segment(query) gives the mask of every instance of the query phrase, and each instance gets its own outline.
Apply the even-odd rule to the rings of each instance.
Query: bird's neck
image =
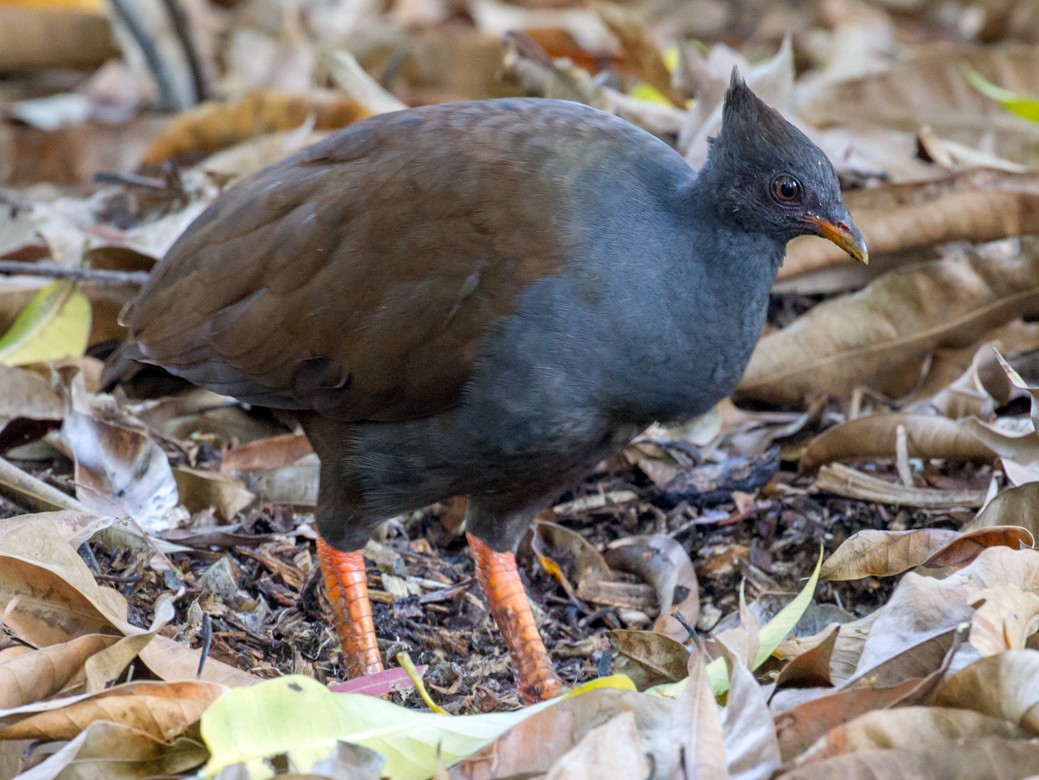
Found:
[[[661,316],[659,331],[651,336],[655,343],[643,344],[638,350],[648,353],[659,352],[659,358],[642,362],[642,388],[632,395],[641,402],[640,415],[663,421],[686,418],[701,414],[735,389],[765,323],[770,289],[785,252],[785,244],[763,233],[746,230],[739,221],[718,214],[708,192],[699,181],[691,183],[683,197],[685,211],[693,218],[684,224],[689,235],[676,237],[690,249],[683,253],[676,252],[666,283],[670,288],[684,291],[679,295],[661,293],[657,301],[669,310]]]

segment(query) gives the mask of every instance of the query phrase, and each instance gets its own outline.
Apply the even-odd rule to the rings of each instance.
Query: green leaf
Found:
[[[91,309],[89,301],[72,280],[59,280],[39,290],[19,314],[9,329],[0,339],[0,364],[14,366],[82,355],[87,347],[91,321]]]
[[[970,84],[980,93],[993,100],[998,102],[1011,112],[1027,120],[1034,122],[1039,122],[1039,97],[1016,93],[993,84],[986,79],[969,64],[964,64],[963,73]]]
[[[819,578],[823,557],[820,549],[820,556],[813,572],[805,586],[792,601],[782,609],[760,630],[758,651],[751,669],[757,669],[775,650],[804,614],[812,601]],[[714,693],[717,697],[728,691],[730,683],[724,658],[719,657],[710,662],[707,667],[708,679]],[[646,693],[676,698],[688,682],[688,678],[675,683],[664,684],[648,689]]]
[[[253,780],[266,780],[274,775],[267,760],[278,755],[287,755],[295,772],[307,773],[316,761],[329,755],[340,741],[372,748],[387,759],[384,775],[397,780],[423,780],[433,775],[439,765],[448,766],[472,754],[524,719],[558,702],[558,698],[516,711],[455,717],[406,709],[388,701],[364,695],[334,693],[310,677],[289,676],[246,687],[234,688],[211,705],[201,717],[201,734],[212,755],[201,775],[210,779],[226,767],[242,762]],[[601,687],[634,688],[627,678],[617,676],[589,682],[568,696]]]

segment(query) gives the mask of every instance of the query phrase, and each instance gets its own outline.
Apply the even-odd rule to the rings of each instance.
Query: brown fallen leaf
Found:
[[[640,737],[634,715],[629,711],[624,711],[610,719],[604,724],[591,729],[580,742],[555,762],[545,776],[545,780],[582,780],[589,777],[595,777],[604,780],[625,780],[632,777],[647,777],[651,772],[640,744]]]
[[[814,699],[775,715],[775,725],[783,761],[790,761],[803,753],[833,728],[865,713],[889,708],[903,701],[919,687],[920,679],[907,679],[897,684],[888,686],[876,686],[851,690],[840,690]]]
[[[777,689],[792,687],[806,688],[811,687],[826,687],[834,684],[831,674],[830,666],[833,653],[839,634],[839,626],[834,624],[823,631],[819,641],[800,654],[792,657],[789,663],[782,668],[776,679]],[[773,655],[778,656],[789,653],[789,646],[785,648],[782,642]]]
[[[625,64],[632,69],[637,77],[654,87],[679,109],[685,109],[685,100],[683,94],[672,85],[671,75],[651,34],[639,15],[633,10],[614,3],[601,1],[593,4],[592,7],[606,26],[617,38],[624,53]]]
[[[1022,239],[1018,248],[997,244],[891,272],[856,294],[821,303],[787,327],[760,340],[735,397],[777,404],[798,405],[808,396],[823,393],[841,396],[860,386],[871,384],[893,396],[904,394],[919,380],[919,363],[938,348],[973,345],[979,334],[1024,315],[1039,311],[1039,241]]]
[[[1032,550],[1015,550],[1002,546],[986,548],[967,566],[941,579],[910,572],[904,575],[887,603],[876,612],[857,664],[857,673],[870,669],[943,631],[955,631],[959,626],[968,625],[974,613],[970,603],[977,591],[1002,585],[1014,585],[1028,589],[1039,577],[1039,552]]]
[[[935,181],[900,183],[851,192],[846,195],[846,204],[867,240],[872,257],[957,241],[985,242],[1039,231],[1039,177],[1034,172],[1012,173],[988,170],[972,170]],[[846,263],[847,254],[823,241],[796,239],[790,245],[778,278],[782,284],[800,280],[801,290],[810,275]]]
[[[688,554],[683,546],[671,537],[663,534],[624,538],[611,543],[605,557],[606,561],[611,567],[639,576],[656,590],[660,605],[660,614],[654,624],[654,630],[681,642],[688,640],[690,631],[673,615],[677,612],[684,620],[686,625],[696,625],[700,612],[699,587],[695,570]]]
[[[726,780],[729,776],[725,745],[725,736],[720,712],[708,679],[706,654],[697,651],[690,656],[688,668],[688,681],[675,702],[668,735],[675,746],[679,748],[683,761],[684,777],[708,780]]]
[[[608,636],[617,654],[614,660],[614,672],[628,676],[640,691],[659,684],[676,682],[686,677],[690,654],[683,644],[657,631],[621,630],[608,631]]]
[[[802,456],[800,467],[802,471],[812,471],[822,465],[837,462],[894,458],[899,427],[905,430],[909,458],[916,458],[982,462],[991,461],[996,454],[975,436],[972,430],[947,417],[920,414],[883,413],[858,418],[828,429],[811,440]]]
[[[856,533],[842,544],[824,563],[820,572],[820,579],[832,581],[842,581],[858,579],[869,576],[893,576],[920,565],[934,554],[959,536],[958,532],[944,529],[919,529],[908,531],[882,531],[866,529]]]
[[[207,706],[227,690],[224,686],[196,681],[174,682],[145,682],[126,683],[101,692],[38,703],[4,711],[0,719],[0,739],[36,739],[51,740],[72,739],[91,723],[98,720],[114,722],[139,730],[157,740],[167,740],[180,735],[197,721]]]
[[[140,632],[126,621],[127,605],[123,596],[113,589],[98,585],[83,561],[52,525],[42,522],[32,525],[24,525],[0,538],[0,604],[5,605],[4,624],[23,640],[38,647],[65,642],[86,634],[115,634]]]
[[[642,751],[662,777],[671,777],[678,764],[678,749],[667,730],[675,710],[675,702],[661,697],[613,689],[591,690],[579,696],[562,700],[551,707],[530,716],[500,736],[496,740],[449,770],[450,777],[456,780],[485,780],[519,774],[534,774],[547,772],[555,762],[580,743],[586,734],[598,725],[604,724],[622,711],[629,711],[633,714],[640,737]],[[717,708],[708,687],[710,706]],[[689,732],[682,730],[684,740]]]
[[[1033,736],[1039,734],[1039,652],[1031,650],[1011,650],[978,660],[941,683],[935,692],[931,702],[935,705],[969,710],[1005,720],[1017,725]]]
[[[1001,492],[980,510],[974,519],[963,528],[964,531],[995,526],[1015,526],[1026,529],[1034,536],[1039,535],[1039,482],[1030,482]]]
[[[221,462],[221,473],[228,473],[272,469],[290,465],[314,452],[305,434],[290,433],[251,441],[238,445],[226,452]]]
[[[1034,537],[1028,530],[1017,526],[1002,525],[979,528],[963,532],[931,555],[922,565],[926,568],[939,568],[960,569],[967,565],[977,557],[983,549],[995,546],[1005,546],[1011,549],[1031,548],[1034,543]]]
[[[767,689],[760,685],[749,667],[728,648],[721,644],[720,650],[728,669],[730,687],[722,713],[722,726],[728,776],[738,778],[769,777],[778,770],[782,761],[775,725],[769,711]]]
[[[1039,323],[1027,323],[1019,319],[1010,322],[991,331],[977,340],[981,347],[974,344],[962,348],[938,349],[933,353],[925,376],[918,389],[906,400],[902,411],[913,413],[936,413],[955,418],[972,415],[991,420],[991,415],[959,411],[974,408],[969,398],[966,404],[952,399],[946,401],[940,396],[947,392],[956,392],[960,388],[970,391],[977,390],[989,396],[998,406],[1007,391],[1011,398],[1019,396],[996,361],[993,346],[1005,354],[1027,352],[1039,349]],[[995,368],[1005,375],[998,377]]]
[[[782,774],[783,780],[830,780],[837,777],[847,780],[900,780],[908,777],[933,780],[973,780],[977,778],[1026,777],[1039,765],[1039,746],[1026,741],[985,737],[976,741],[964,743],[950,739],[946,744],[928,749],[879,749],[863,750],[830,758]]]
[[[119,641],[118,637],[110,635],[88,634],[71,640],[21,654],[9,660],[0,659],[0,710],[13,709],[57,694],[69,687],[81,683],[85,678],[84,666],[87,660],[96,653]]]
[[[1025,738],[1025,732],[1007,721],[967,710],[942,707],[909,706],[868,712],[834,728],[800,756],[795,763],[800,766],[834,756],[870,749],[916,750],[942,747],[953,741],[972,742],[989,737],[1013,740]]]
[[[62,746],[25,776],[39,780],[68,776],[81,767],[90,767],[98,778],[125,780],[145,780],[159,776],[175,775],[198,766],[206,760],[209,753],[200,741],[186,737],[177,737],[168,741],[154,738],[147,733],[122,724],[102,720],[92,722],[74,739]]]
[[[184,506],[192,513],[213,509],[218,517],[230,521],[239,512],[243,510],[255,501],[255,496],[235,477],[217,472],[179,467],[173,471],[178,493]]]

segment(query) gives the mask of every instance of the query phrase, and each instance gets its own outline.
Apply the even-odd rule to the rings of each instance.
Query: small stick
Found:
[[[21,275],[51,278],[70,278],[80,281],[85,281],[103,285],[128,285],[141,286],[146,282],[149,276],[148,272],[138,271],[123,271],[88,268],[69,268],[50,263],[30,263],[18,261],[0,261],[0,275]]]
[[[207,90],[200,56],[190,29],[190,23],[187,15],[178,0],[162,0],[182,49],[189,69],[194,93],[194,102],[199,102],[207,99]]]

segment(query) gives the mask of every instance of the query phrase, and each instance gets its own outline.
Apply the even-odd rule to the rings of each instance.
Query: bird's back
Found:
[[[598,196],[588,189],[609,181],[614,190],[647,178],[692,175],[678,157],[659,140],[614,117],[572,102],[519,99],[441,105],[380,116],[358,123],[230,188],[189,228],[160,263],[125,318],[143,356],[196,383],[250,402],[284,408],[311,409],[344,420],[398,420],[424,416],[457,405],[489,326],[515,311],[519,292],[537,280],[557,274],[595,226],[581,223],[580,204]]]

